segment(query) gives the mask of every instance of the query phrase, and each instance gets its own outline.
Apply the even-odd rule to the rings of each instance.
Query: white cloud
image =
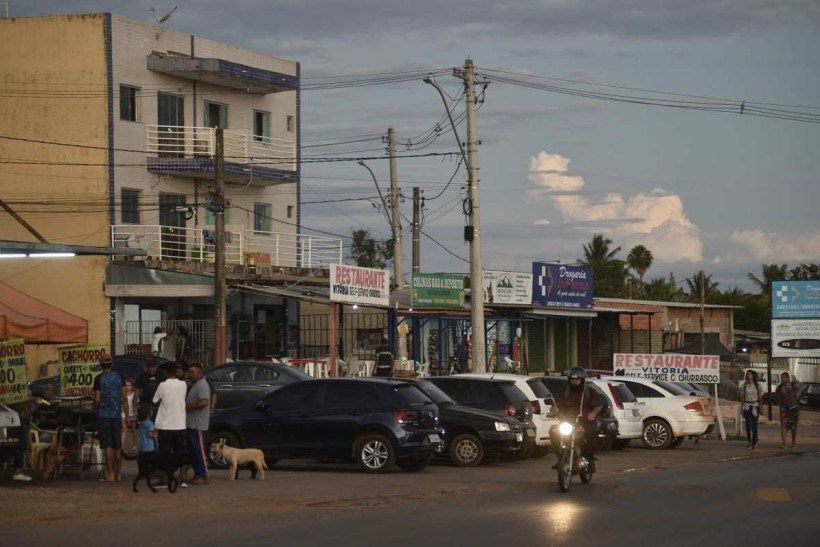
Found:
[[[533,224],[537,226],[542,226],[549,225],[551,224],[550,220],[543,218],[541,219],[535,220]]]
[[[765,233],[758,229],[749,229],[733,232],[729,238],[731,242],[741,247],[743,251],[756,260],[767,262],[816,261],[820,258],[820,232],[808,233],[797,235],[786,235],[775,233]]]
[[[571,194],[581,190],[585,183],[582,177],[567,174],[570,158],[542,151],[530,159],[529,179],[538,187],[530,192],[530,196],[547,196],[554,204],[565,222],[610,223],[605,235],[613,239],[618,238],[624,248],[641,243],[650,249],[657,260],[671,263],[685,261],[697,262],[703,259],[703,245],[698,227],[685,214],[682,200],[679,196],[657,189],[626,198],[618,193],[610,193],[597,202],[579,194]]]

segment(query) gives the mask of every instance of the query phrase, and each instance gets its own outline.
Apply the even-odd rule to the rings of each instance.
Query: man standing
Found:
[[[155,425],[158,432],[159,452],[166,455],[172,453],[183,453],[185,449],[186,407],[185,401],[187,388],[185,382],[175,378],[175,369],[180,365],[169,363],[163,368],[167,379],[160,383],[152,399],[153,403],[159,405]]]
[[[189,450],[194,456],[195,463],[194,468],[195,477],[190,483],[194,485],[208,484],[207,458],[207,434],[209,423],[211,392],[210,387],[204,376],[204,372],[200,364],[192,364],[188,370],[191,386],[186,398],[186,410],[187,438]]]
[[[152,403],[154,395],[160,383],[165,379],[165,375],[159,369],[156,361],[150,360],[146,366],[146,370],[137,378],[135,386],[137,390],[137,407],[143,403]],[[157,405],[153,405],[152,417],[156,417]]]
[[[112,370],[112,361],[110,356],[105,356],[99,361],[102,371],[94,380],[93,390],[95,403],[98,407],[98,436],[100,444],[100,448],[104,450],[106,462],[106,477],[99,480],[112,482],[121,480],[122,465],[121,440],[124,382],[121,376]]]

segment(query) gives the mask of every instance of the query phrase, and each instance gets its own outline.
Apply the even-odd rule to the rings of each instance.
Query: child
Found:
[[[137,410],[138,398],[134,388],[134,382],[132,378],[127,378],[124,383],[124,395],[123,400],[121,444],[124,450],[126,446],[125,439],[127,434],[130,430],[131,443],[128,447],[127,452],[131,453],[136,448],[138,448],[137,432],[138,426],[138,419]]]
[[[140,405],[138,410],[139,428],[139,439],[138,446],[140,454],[146,453],[151,454],[156,453],[156,443],[157,433],[154,426],[154,422],[151,419],[153,408],[150,403],[145,403]]]

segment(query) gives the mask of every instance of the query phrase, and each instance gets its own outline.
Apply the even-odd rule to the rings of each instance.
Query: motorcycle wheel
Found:
[[[560,491],[565,493],[570,490],[572,475],[572,467],[571,467],[569,455],[564,453],[559,460],[557,473],[559,486]]]
[[[587,484],[591,482],[593,473],[591,471],[587,470],[583,470],[579,475],[582,483]]]

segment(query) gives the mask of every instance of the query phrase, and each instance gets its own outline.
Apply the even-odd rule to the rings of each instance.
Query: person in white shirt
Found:
[[[158,432],[159,450],[160,454],[177,453],[184,453],[186,449],[186,401],[187,387],[186,383],[175,376],[176,369],[183,367],[175,363],[170,363],[164,369],[167,379],[159,384],[152,401],[159,405],[155,425]]]
[[[164,340],[167,336],[167,333],[163,332],[160,327],[155,327],[152,342],[152,349],[151,351],[153,356],[158,357],[162,357],[162,348],[164,345]]]

